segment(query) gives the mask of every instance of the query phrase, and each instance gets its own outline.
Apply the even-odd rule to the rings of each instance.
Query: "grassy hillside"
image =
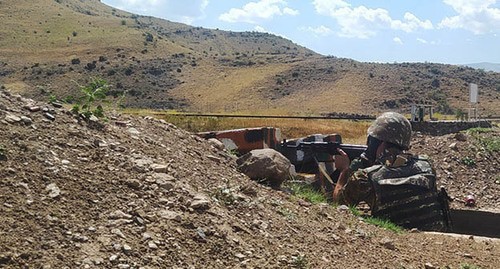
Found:
[[[480,85],[481,114],[486,115],[499,115],[500,73],[490,72],[464,67],[426,63],[402,64],[386,64],[364,63],[332,57],[325,57],[283,38],[264,33],[250,32],[235,32],[207,29],[124,12],[105,5],[96,0],[40,0],[34,1],[19,0],[15,1],[0,1],[0,70],[0,84],[13,91],[22,93],[37,99],[47,99],[50,94],[62,97],[78,94],[78,85],[84,85],[93,77],[102,77],[112,84],[111,96],[125,95],[124,104],[131,107],[211,112],[240,112],[286,114],[312,114],[342,112],[368,114],[390,109],[408,112],[409,104],[417,101],[433,103],[440,112],[452,113],[457,109],[467,109],[468,85],[471,81]]]

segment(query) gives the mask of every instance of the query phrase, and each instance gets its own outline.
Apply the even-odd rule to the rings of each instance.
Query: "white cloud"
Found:
[[[334,33],[333,32],[330,28],[329,28],[323,25],[322,25],[315,28],[311,27],[303,27],[299,28],[299,30],[307,32],[311,32],[316,35],[319,36],[328,36]]]
[[[282,37],[286,39],[290,39],[284,35],[276,33],[269,31],[263,27],[258,25],[254,27],[254,31],[264,33],[266,33]]]
[[[343,0],[314,0],[313,3],[317,13],[323,15],[331,17],[336,20],[340,27],[339,35],[345,37],[368,38],[376,35],[378,30],[387,29],[401,30],[407,32],[412,32],[420,28],[425,29],[433,29],[432,23],[428,20],[422,21],[414,15],[408,12],[404,14],[404,20],[398,20],[392,19],[387,10],[380,8],[373,9],[362,6],[355,7]]]
[[[421,43],[426,44],[430,43],[426,40],[421,38],[417,38],[416,40]]]
[[[398,44],[403,45],[403,44],[402,40],[398,37],[394,37],[393,40],[394,42]]]
[[[102,2],[130,12],[142,14],[148,14],[152,16],[164,18],[170,20],[177,21],[190,24],[197,19],[202,18],[206,15],[204,12],[209,3],[209,0],[188,0],[184,1],[172,0],[102,0]]]
[[[500,28],[500,8],[491,7],[496,4],[497,0],[443,0],[444,3],[452,7],[456,11],[458,15],[444,18],[438,25],[440,28],[463,29],[473,32],[475,34],[484,34],[490,32],[499,32]]]
[[[260,20],[271,19],[275,16],[279,16],[288,15],[294,16],[299,14],[299,10],[294,10],[288,7],[287,6],[287,1],[281,0],[260,0],[257,2],[250,2],[245,5],[241,8],[232,8],[227,12],[220,15],[219,18],[220,20],[233,23],[236,22],[244,22],[253,24],[257,24]]]

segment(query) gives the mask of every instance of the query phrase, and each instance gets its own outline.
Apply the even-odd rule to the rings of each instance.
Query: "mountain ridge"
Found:
[[[211,112],[246,112],[271,114],[314,114],[341,112],[366,114],[392,110],[408,113],[410,104],[420,102],[432,104],[438,112],[451,114],[468,106],[468,83],[478,83],[481,95],[480,115],[500,115],[498,100],[500,96],[500,73],[478,70],[468,67],[428,63],[406,63],[388,64],[366,63],[330,56],[323,56],[283,38],[268,33],[223,31],[190,26],[157,18],[137,15],[106,6],[98,1],[58,0],[42,0],[35,2],[20,0],[0,3],[0,17],[7,23],[0,27],[0,35],[5,37],[0,42],[0,83],[9,90],[37,99],[47,99],[51,94],[61,98],[77,94],[79,86],[88,83],[92,77],[101,77],[111,83],[113,97],[125,94],[124,105],[130,107]]]

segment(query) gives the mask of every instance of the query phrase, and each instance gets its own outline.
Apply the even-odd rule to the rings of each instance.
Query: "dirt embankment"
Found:
[[[368,268],[458,268],[465,263],[493,269],[500,263],[500,243],[491,240],[459,239],[443,236],[408,232],[397,234],[365,223],[347,211],[324,204],[314,205],[254,183],[236,170],[233,157],[202,140],[162,120],[115,115],[99,129],[76,119],[64,109],[32,101],[0,90],[0,267],[5,268]],[[454,162],[448,162],[455,169],[459,169]]]

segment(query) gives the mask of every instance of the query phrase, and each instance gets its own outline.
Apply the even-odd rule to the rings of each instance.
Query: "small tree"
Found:
[[[72,111],[77,114],[82,114],[86,119],[90,119],[92,115],[99,118],[104,118],[104,113],[103,104],[108,102],[107,97],[107,92],[109,91],[110,87],[106,80],[102,79],[96,79],[92,78],[90,83],[86,86],[80,86],[80,90],[83,95],[77,99],[77,103],[73,106]]]

